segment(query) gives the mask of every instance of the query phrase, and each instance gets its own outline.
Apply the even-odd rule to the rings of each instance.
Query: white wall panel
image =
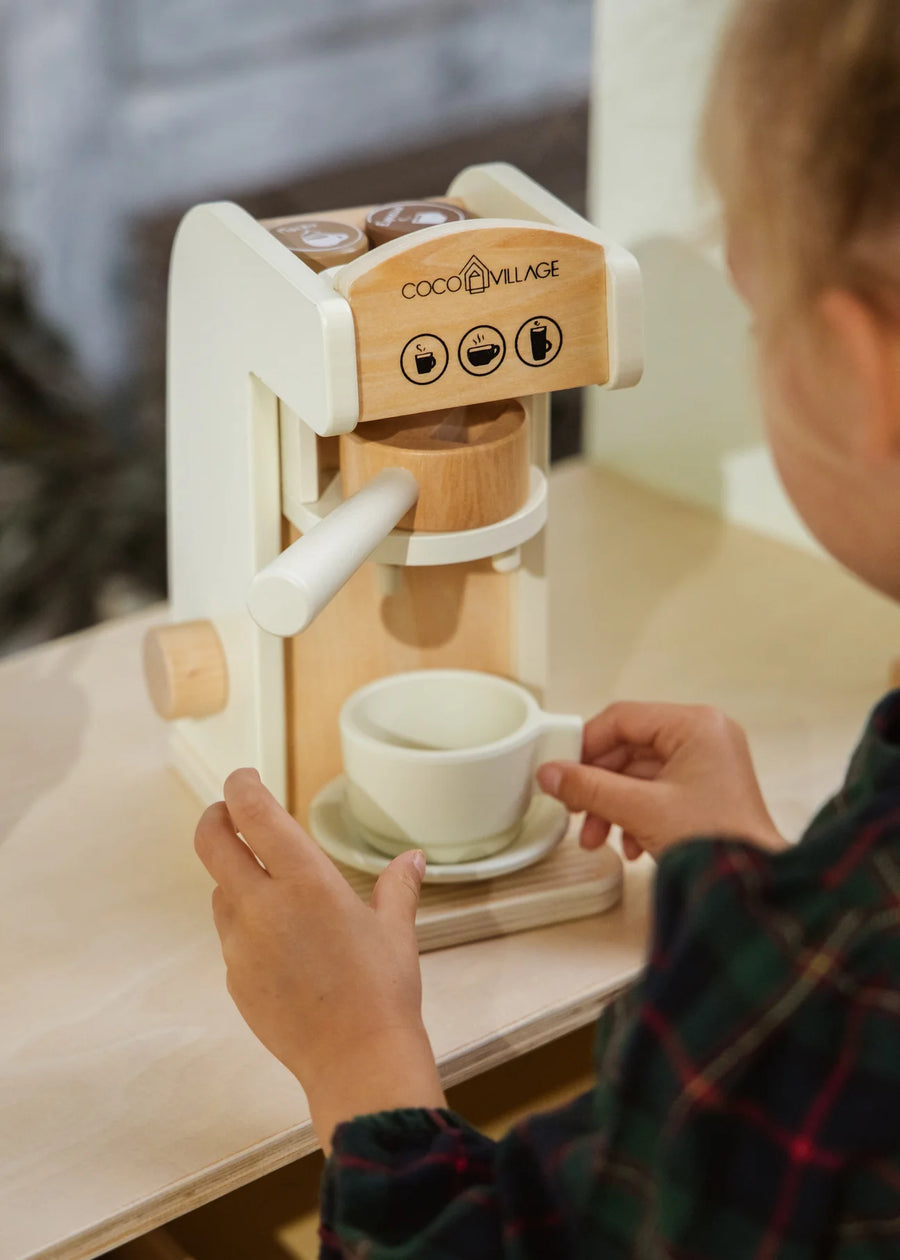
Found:
[[[702,189],[697,152],[698,124],[715,46],[728,5],[721,0],[598,0],[590,172],[591,213],[595,221],[634,252],[644,269],[647,306],[647,364],[644,382],[633,391],[589,395],[587,438],[591,455],[650,485],[711,508],[732,519],[803,546],[813,545],[782,491],[764,445],[755,386],[749,319],[728,281],[722,264],[714,200]]]

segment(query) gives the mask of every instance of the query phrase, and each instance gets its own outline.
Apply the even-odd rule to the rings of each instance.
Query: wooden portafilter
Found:
[[[530,462],[527,424],[523,407],[516,401],[484,404],[365,424],[341,438],[341,469],[345,501],[283,552],[253,579],[248,596],[248,611],[261,628],[287,639],[303,631],[393,530],[400,528],[424,532],[454,532],[490,526],[514,514],[528,499]]]

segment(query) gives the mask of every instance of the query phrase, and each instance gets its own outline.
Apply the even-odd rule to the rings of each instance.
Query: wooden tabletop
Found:
[[[139,665],[139,641],[158,610],[23,654],[0,665],[0,1188],[0,1260],[90,1257],[309,1151],[315,1144],[304,1096],[288,1073],[260,1047],[231,1006],[209,908],[210,884],[191,847],[200,805],[165,762],[165,730],[144,697]],[[551,480],[552,705],[589,714],[618,696],[718,703],[746,725],[776,820],[795,834],[841,776],[852,743],[900,645],[900,612],[833,566],[649,493],[605,472],[575,464],[556,471]],[[605,916],[431,954],[423,959],[426,1022],[447,1083],[456,1082],[592,1019],[607,996],[637,972],[643,955],[652,864],[644,859],[629,870],[624,904]]]

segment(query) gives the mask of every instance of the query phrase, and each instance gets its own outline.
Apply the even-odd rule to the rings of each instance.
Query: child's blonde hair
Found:
[[[784,283],[786,298],[807,300],[831,285],[845,286],[887,312],[900,313],[900,0],[738,0],[736,12],[726,31],[708,99],[703,130],[705,163],[724,200],[727,224],[760,242]]]

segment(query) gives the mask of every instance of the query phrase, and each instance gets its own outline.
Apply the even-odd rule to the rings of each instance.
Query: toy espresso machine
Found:
[[[224,777],[237,766],[254,765],[269,788],[336,858],[358,868],[414,843],[425,847],[434,873],[479,879],[530,863],[557,842],[566,822],[546,814],[518,863],[522,827],[498,828],[476,856],[466,843],[435,851],[420,830],[401,826],[383,795],[395,777],[400,798],[438,819],[465,799],[488,811],[493,797],[518,792],[494,752],[526,727],[524,772],[531,792],[538,758],[578,754],[573,718],[555,722],[538,708],[548,667],[545,553],[550,392],[593,384],[619,389],[637,383],[642,365],[641,280],[634,258],[512,166],[495,164],[466,169],[439,200],[322,213],[262,224],[233,204],[202,205],[185,216],[174,247],[170,288],[168,429],[171,623],[150,632],[144,649],[150,697],[171,728],[173,764],[206,802],[219,798]],[[453,782],[423,772],[454,753],[466,763]]]

